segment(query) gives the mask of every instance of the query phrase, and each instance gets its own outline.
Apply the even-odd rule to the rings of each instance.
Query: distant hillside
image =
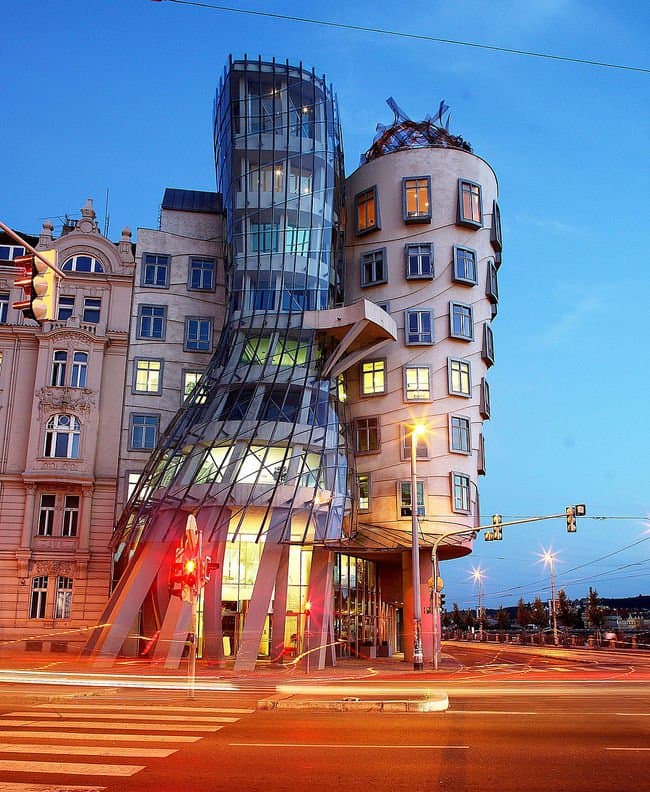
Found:
[[[599,597],[599,601],[604,606],[616,610],[626,610],[632,612],[650,610],[650,595],[638,595],[633,597],[615,598]],[[511,619],[515,619],[517,612],[517,606],[509,606],[504,608],[508,613]],[[485,609],[490,616],[496,614],[496,609]]]

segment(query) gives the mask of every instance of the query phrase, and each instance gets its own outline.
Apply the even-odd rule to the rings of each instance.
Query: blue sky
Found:
[[[650,278],[646,245],[650,74],[504,53],[145,0],[33,1],[5,7],[0,65],[3,101],[1,220],[26,233],[37,233],[46,218],[59,227],[66,212],[75,217],[89,195],[103,224],[106,192],[110,191],[110,237],[117,239],[123,227],[155,227],[164,188],[215,189],[210,116],[215,89],[229,55],[298,60],[331,80],[339,97],[348,174],[371,143],[376,125],[393,117],[384,100],[390,95],[415,119],[436,111],[442,98],[451,106],[451,132],[462,135],[498,173],[504,236],[504,262],[499,274],[501,300],[495,326],[496,366],[491,370],[492,418],[486,428],[488,474],[481,483],[482,513],[502,513],[505,519],[560,513],[569,503],[587,503],[590,518],[580,519],[577,534],[567,535],[563,519],[504,529],[504,542],[476,542],[473,556],[443,565],[448,603],[476,604],[476,589],[469,576],[474,565],[484,569],[483,602],[491,607],[549,594],[549,576],[537,559],[543,547],[557,551],[556,582],[572,596],[585,596],[591,584],[603,596],[650,594],[650,356],[648,346]],[[650,10],[631,0],[616,3],[581,0],[410,1],[407,6],[383,2],[332,3],[321,9],[279,0],[240,0],[236,7],[299,16],[646,68]]]

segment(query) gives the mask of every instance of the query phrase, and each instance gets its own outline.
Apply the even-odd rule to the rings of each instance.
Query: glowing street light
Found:
[[[555,595],[555,583],[554,564],[557,554],[552,552],[551,548],[547,549],[544,549],[540,558],[545,567],[549,566],[550,574],[551,596],[551,610],[553,630],[553,635],[554,645],[558,645],[557,621]]]
[[[482,640],[483,632],[482,605],[481,607],[482,589],[482,585],[485,575],[480,566],[472,568],[472,578],[474,583],[478,584],[478,593],[477,616],[479,623],[479,640]]]
[[[410,466],[411,480],[411,517],[412,539],[412,570],[414,641],[413,654],[413,671],[420,671],[424,670],[422,635],[422,610],[420,586],[419,546],[418,537],[417,472],[417,438],[425,434],[426,428],[420,424],[415,424],[412,428],[410,435],[411,439],[411,462]]]

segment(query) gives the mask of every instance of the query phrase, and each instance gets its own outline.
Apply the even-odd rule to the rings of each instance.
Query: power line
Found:
[[[193,6],[218,11],[277,19],[359,32],[373,33],[388,36],[411,39],[481,49],[509,54],[608,68],[645,73],[650,73],[650,68],[620,64],[611,63],[600,61],[511,48],[466,41],[435,37],[423,34],[410,33],[388,29],[370,27],[270,12],[217,5],[193,0],[165,0],[181,5]],[[158,3],[163,0],[153,0]]]

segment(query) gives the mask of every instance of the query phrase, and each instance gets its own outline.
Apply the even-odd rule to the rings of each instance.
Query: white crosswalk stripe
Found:
[[[86,785],[65,786],[66,792],[98,792],[106,787],[87,785],[92,778],[128,777],[146,769],[143,760],[167,758],[185,745],[199,740],[237,721],[242,715],[253,713],[253,709],[241,708],[135,704],[116,704],[86,701],[78,703],[37,704],[32,708],[3,713],[0,717],[0,792],[38,792],[54,789],[51,785],[34,784],[28,776],[23,783],[13,774],[84,775]],[[103,762],[91,761],[96,757],[101,757]]]

